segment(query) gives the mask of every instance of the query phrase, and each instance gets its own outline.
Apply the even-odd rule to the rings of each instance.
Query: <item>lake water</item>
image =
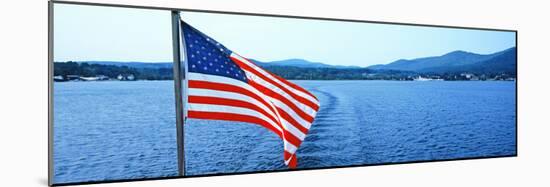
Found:
[[[443,81],[423,82],[377,81],[293,81],[312,92],[321,101],[321,108],[309,133],[298,152],[298,168],[306,168],[448,159],[516,155],[516,119],[515,82],[447,82]],[[63,82],[54,84],[54,182],[59,183],[177,176],[177,164],[174,97],[172,81],[147,81],[125,82],[108,81],[104,82]],[[187,175],[275,170],[286,170],[282,158],[282,142],[276,135],[257,125],[224,121],[188,120],[185,129],[185,154]]]

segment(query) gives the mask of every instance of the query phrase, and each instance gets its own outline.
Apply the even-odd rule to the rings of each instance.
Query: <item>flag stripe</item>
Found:
[[[293,168],[296,167],[297,163],[297,159],[296,154],[292,154],[286,151],[284,151],[284,155],[285,165],[286,163],[289,167]]]
[[[254,124],[258,124],[270,130],[276,134],[281,138],[283,138],[282,132],[276,129],[265,121],[257,117],[239,114],[228,113],[222,112],[197,111],[196,111],[192,110],[188,111],[188,118],[203,119],[225,120],[227,121],[236,121],[250,123]]]
[[[268,107],[273,106],[267,101],[259,95],[248,90],[248,89],[241,87],[241,85],[229,84],[223,83],[219,83],[222,81],[214,82],[207,81],[193,80],[189,80],[188,83],[189,88],[199,88],[230,92],[239,93],[253,98],[262,103],[264,106]],[[219,77],[220,81],[221,80],[226,78]],[[272,112],[276,112],[273,109]],[[190,75],[193,73],[189,73]]]
[[[216,83],[212,82],[204,81],[189,80],[189,87],[192,88],[199,88],[215,90],[221,91],[232,92],[241,94],[254,98],[265,106],[269,108],[273,106],[271,105],[270,105],[266,102],[259,96],[240,87],[233,85],[226,84],[222,83]],[[288,111],[292,111],[291,116],[293,120],[304,121],[304,120],[298,117],[296,113],[292,110],[285,110]],[[283,107],[283,109],[288,109],[288,106],[283,103],[279,101],[273,103],[273,105],[275,105],[279,107]],[[301,124],[301,125],[306,128],[310,128],[309,127],[311,123],[310,122],[306,122]],[[193,94],[192,89],[189,93],[189,94]],[[298,129],[303,128],[301,127],[297,127]]]
[[[301,140],[301,141],[305,139],[306,135],[307,132],[303,132],[295,126],[294,125],[289,123],[286,119],[282,118],[281,119],[281,124],[283,124],[284,129],[290,132],[295,136]]]
[[[188,113],[195,112],[213,112],[219,114],[230,114],[237,121],[248,122],[250,121],[246,121],[248,118],[262,121],[262,125],[266,126],[274,131],[278,134],[283,135],[283,130],[271,120],[266,117],[260,113],[256,111],[249,109],[244,108],[227,106],[217,105],[201,104],[193,103],[189,103],[189,108]],[[218,118],[221,116],[206,116],[206,119],[213,119],[224,120]],[[188,114],[189,117],[195,117],[193,116]]]
[[[302,140],[301,140],[288,131],[284,131],[283,134],[284,132],[283,136],[284,134],[284,139],[291,143],[292,144],[296,147],[299,147],[302,142]]]
[[[304,128],[309,128],[313,118],[308,115],[302,111],[296,106],[291,104],[291,102],[287,101],[282,101],[277,98],[283,98],[281,96],[277,96],[274,98],[260,92],[262,90],[257,90],[253,88],[253,82],[251,85],[243,83],[243,82],[228,78],[219,76],[206,75],[194,73],[189,73],[189,88],[200,88],[218,90],[244,94],[248,96],[252,97],[261,102],[268,107],[273,105],[267,104],[270,103],[279,107],[285,111],[287,111],[294,120],[298,121]],[[206,81],[197,81],[196,79],[208,80]],[[264,97],[259,96],[264,95]]]
[[[285,87],[288,93],[291,93],[299,95],[301,97],[305,98],[309,100],[317,105],[319,105],[318,99],[310,93],[306,91],[303,89],[295,89],[291,86],[283,82],[276,78],[270,73],[266,71],[252,62],[249,61],[249,60],[234,53],[232,53],[230,57],[239,64],[239,62],[257,71],[258,75],[260,74],[269,80],[273,80],[272,81],[277,83],[277,84]]]
[[[305,134],[308,132],[308,128],[303,126],[299,123],[284,110],[278,107],[277,108],[278,112],[281,117],[282,118],[290,124],[293,124],[290,126],[292,126],[298,130]]]
[[[243,94],[224,91],[220,91],[213,89],[206,89],[194,88],[197,87],[193,84],[188,90],[189,93],[188,102],[193,103],[210,104],[225,105],[229,106],[242,107],[258,111],[275,122],[278,122],[276,118],[281,118],[282,120],[280,122],[286,124],[287,130],[302,141],[305,137],[305,133],[307,133],[307,129],[299,124],[283,110],[277,107],[278,112],[283,115],[279,116],[271,111],[263,104],[257,100],[253,98]],[[191,81],[194,83],[199,81]],[[281,128],[283,127],[278,123]]]
[[[273,81],[278,79],[271,79],[266,76],[267,75],[262,73],[256,68],[251,66],[243,61],[242,61],[237,58],[232,58],[232,60],[238,64],[242,69],[244,69],[247,74],[248,75],[252,74],[260,78],[256,79],[252,79],[253,81],[260,82],[260,80],[263,85],[265,85],[274,91],[286,97],[291,100],[293,99],[307,106],[316,111],[319,109],[318,101],[314,99],[307,99],[303,97],[295,93],[297,92],[292,92],[288,89],[288,85],[287,87],[283,86],[275,81]],[[272,75],[266,74],[270,76]]]
[[[245,108],[250,109],[256,111],[260,113],[271,120],[280,128],[282,128],[282,126],[275,117],[274,117],[267,112],[262,108],[257,105],[239,100],[222,98],[218,97],[198,96],[190,95],[188,98],[188,102],[193,103],[205,104],[218,105],[223,105],[228,106]]]
[[[306,113],[293,103],[286,98],[275,92],[269,89],[264,87],[264,86],[253,81],[250,81],[249,84],[253,87],[259,90],[268,96],[276,99],[287,105],[289,107],[295,112],[302,118],[305,120],[310,123],[312,122],[314,118],[310,115]]]
[[[318,109],[318,105],[317,105],[310,103],[310,105],[305,104],[303,103],[308,101],[302,98],[303,99],[298,99],[293,96],[288,94],[279,87],[272,84],[272,83],[268,82],[261,78],[257,78],[257,76],[253,75],[249,71],[245,69],[245,73],[249,76],[249,85],[251,83],[250,82],[254,82],[258,84],[267,89],[269,89],[274,93],[278,94],[282,98],[284,98],[289,102],[299,107],[302,111],[311,116],[315,116],[314,115]],[[309,106],[313,105],[316,107]]]
[[[278,107],[277,111],[282,111],[280,110],[287,112],[287,114],[288,114],[302,126],[305,128],[309,129],[311,125],[312,124],[301,117],[292,109],[290,107],[279,100],[268,96],[264,96],[269,99],[277,109]]]
[[[317,101],[318,101],[318,98],[309,92],[305,90],[305,89],[295,84],[284,79],[279,76],[267,71],[265,72],[269,74],[273,77],[287,85],[308,95],[313,98]],[[318,105],[320,105],[320,102],[315,103]]]
[[[223,91],[212,89],[190,88],[188,89],[189,95],[190,96],[203,96],[207,97],[211,96],[220,98],[231,99],[239,100],[241,101],[248,102],[259,107],[266,112],[271,116],[274,118],[278,118],[277,114],[275,112],[271,106],[269,106],[264,102],[262,102],[255,98],[239,92],[235,92]]]
[[[290,153],[293,154],[297,151],[297,147],[290,143],[291,142],[285,141],[283,142],[285,150],[285,151]]]
[[[257,124],[267,128],[276,134],[282,139],[286,141],[285,145],[285,149],[290,152],[294,152],[301,143],[301,140],[289,132],[281,129],[272,121],[266,118],[257,112],[242,108],[225,106],[215,106],[203,104],[191,104],[190,108],[188,112],[188,117],[192,118],[201,119],[212,119],[217,120],[236,121]]]

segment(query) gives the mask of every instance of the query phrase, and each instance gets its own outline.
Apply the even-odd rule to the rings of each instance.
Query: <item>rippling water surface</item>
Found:
[[[447,159],[512,155],[516,154],[515,119],[515,82],[442,82],[356,81],[293,81],[309,90],[319,98],[322,106],[308,135],[298,151],[298,168],[305,168]],[[54,104],[54,181],[58,183],[171,176],[177,175],[175,120],[173,86],[172,81],[138,81],[134,82],[71,82],[55,83]],[[282,160],[282,143],[275,134],[257,125],[222,121],[188,120],[185,129],[185,154],[187,175],[193,175],[286,169]]]

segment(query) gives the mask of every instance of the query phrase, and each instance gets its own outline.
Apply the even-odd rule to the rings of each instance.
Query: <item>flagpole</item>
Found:
[[[182,65],[180,41],[180,18],[179,11],[172,11],[171,15],[172,19],[172,33],[173,55],[173,61],[174,83],[175,88],[176,110],[176,120],[177,142],[178,169],[179,176],[185,176],[185,170],[184,147],[184,126],[185,118],[183,90],[186,86],[183,83],[185,79],[185,75],[182,71]],[[183,66],[184,73],[185,71],[185,66]]]

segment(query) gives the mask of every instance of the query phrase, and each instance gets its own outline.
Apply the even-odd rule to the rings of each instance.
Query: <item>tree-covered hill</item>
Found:
[[[113,79],[120,75],[125,76],[131,75],[140,80],[169,80],[173,79],[173,72],[172,68],[139,68],[124,66],[96,64],[82,63],[73,62],[69,61],[70,62],[54,62],[54,76],[61,76],[66,79],[68,75],[74,75],[84,77],[94,77],[102,75]]]

